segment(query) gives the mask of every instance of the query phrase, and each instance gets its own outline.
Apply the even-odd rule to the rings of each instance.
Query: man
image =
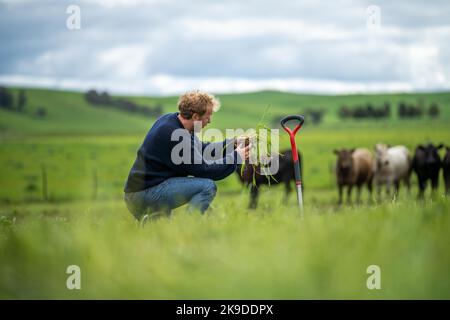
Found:
[[[248,156],[249,147],[244,144],[239,145],[234,141],[226,140],[217,144],[212,144],[200,142],[194,133],[194,124],[200,124],[202,128],[210,123],[213,112],[220,108],[219,102],[212,94],[196,91],[186,93],[179,98],[178,105],[179,112],[164,115],[160,117],[149,131],[137,153],[137,157],[130,171],[125,187],[125,201],[130,212],[139,220],[147,214],[150,216],[169,215],[172,209],[188,203],[190,211],[197,210],[203,213],[207,210],[216,193],[216,186],[214,181],[223,179],[235,171],[237,163],[246,160]],[[206,148],[220,146],[218,154],[213,154],[214,159],[204,159],[203,152]],[[182,149],[182,155],[173,151],[179,147],[180,140],[173,138],[180,137],[188,142],[188,150]],[[231,143],[231,152],[222,152],[228,150]],[[201,161],[195,161],[197,157]]]

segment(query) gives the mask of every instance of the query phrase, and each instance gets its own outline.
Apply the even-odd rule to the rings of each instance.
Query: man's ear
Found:
[[[192,119],[195,121],[201,121],[201,116],[199,114],[195,113],[192,115]]]

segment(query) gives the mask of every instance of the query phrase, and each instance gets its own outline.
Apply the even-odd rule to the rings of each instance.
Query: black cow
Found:
[[[431,179],[431,186],[433,191],[437,190],[439,182],[439,173],[441,166],[441,160],[438,152],[443,146],[442,144],[435,146],[431,143],[425,146],[421,145],[417,146],[412,162],[412,167],[417,176],[419,184],[419,192],[418,197],[423,199],[424,192],[426,188],[427,181]]]
[[[273,185],[283,183],[285,184],[286,195],[285,196],[287,199],[291,190],[291,183],[294,179],[294,170],[291,150],[287,150],[280,153],[279,158],[279,170],[272,177],[260,174],[261,172],[261,167],[246,164],[242,172],[242,165],[238,165],[236,171],[242,183],[248,186],[251,185],[251,192],[249,208],[253,209],[257,207],[257,201],[259,190],[259,186],[263,184],[268,184]],[[303,166],[302,158],[300,153],[298,153],[301,175],[303,180],[302,170]]]
[[[446,149],[446,153],[443,160],[442,164],[443,170],[443,174],[445,186],[446,194],[448,196],[450,196],[450,147],[447,146]]]

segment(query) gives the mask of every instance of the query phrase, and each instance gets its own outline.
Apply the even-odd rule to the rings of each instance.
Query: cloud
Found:
[[[171,95],[192,90],[193,88],[217,93],[240,92],[247,92],[265,90],[275,90],[293,92],[326,93],[332,94],[347,93],[404,92],[411,92],[416,89],[408,82],[371,82],[367,83],[355,82],[345,82],[325,80],[315,80],[299,78],[271,78],[263,79],[208,77],[175,77],[168,75],[158,75],[142,79],[135,79],[127,82],[111,80],[90,81],[62,78],[57,79],[42,77],[32,77],[12,75],[0,75],[0,82],[23,86],[52,87],[60,89],[83,90],[94,88],[101,90],[111,90],[116,93],[123,94],[132,94]]]
[[[369,30],[366,25],[368,1],[342,0],[321,5],[315,1],[230,1],[222,2],[199,0],[188,2],[177,1],[105,0],[55,1],[46,0],[39,2],[2,0],[0,6],[0,82],[7,84],[45,85],[82,90],[89,85],[123,93],[158,94],[176,93],[198,87],[217,92],[269,89],[331,93],[344,92],[383,91],[450,90],[450,47],[447,43],[450,36],[450,4],[446,1],[433,1],[425,3],[418,1],[376,1],[381,10],[381,29]],[[77,3],[81,9],[82,30],[69,31],[66,27],[66,6]]]
[[[145,76],[144,71],[147,56],[150,54],[151,49],[145,46],[133,45],[128,46],[122,46],[116,47],[99,52],[95,60],[100,62],[99,68],[101,73],[108,72],[115,77],[120,78],[127,79],[135,77],[141,77]]]

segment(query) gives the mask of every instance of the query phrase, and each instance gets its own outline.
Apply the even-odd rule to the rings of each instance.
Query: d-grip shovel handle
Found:
[[[298,130],[300,129],[304,122],[304,116],[300,115],[290,115],[285,117],[280,121],[281,125],[286,132],[288,132],[289,135],[295,135]],[[298,123],[296,127],[292,130],[288,127],[286,125],[287,122],[291,121],[294,120],[298,121]]]

